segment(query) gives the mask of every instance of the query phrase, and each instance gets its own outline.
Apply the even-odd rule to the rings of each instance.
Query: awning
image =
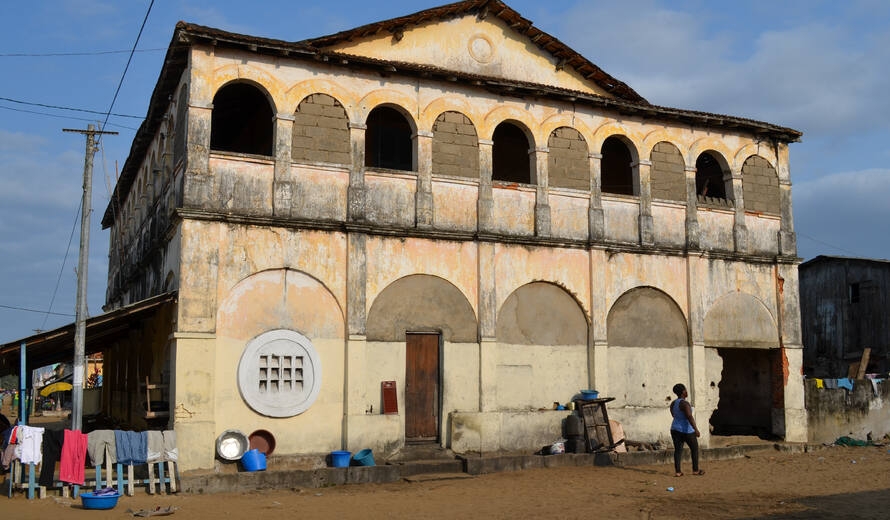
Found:
[[[0,375],[18,374],[20,367],[20,350],[24,342],[26,350],[26,360],[29,370],[56,363],[72,361],[74,356],[75,324],[73,323],[59,328],[0,345]],[[151,317],[165,305],[176,302],[177,292],[170,292],[141,301],[86,320],[85,343],[85,355],[100,352],[112,346],[117,341],[127,336],[131,327],[141,320]]]
[[[71,391],[73,387],[70,383],[64,382],[57,382],[46,386],[42,388],[39,392],[40,396],[47,397],[55,392]]]

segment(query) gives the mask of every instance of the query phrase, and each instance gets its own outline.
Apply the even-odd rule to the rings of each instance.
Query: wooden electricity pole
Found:
[[[64,132],[74,132],[86,135],[86,148],[83,178],[83,189],[79,260],[77,272],[77,284],[76,309],[74,363],[72,389],[72,401],[71,430],[82,430],[84,370],[85,348],[85,331],[87,308],[87,269],[89,250],[89,240],[91,205],[91,193],[93,162],[93,156],[97,150],[96,143],[96,136],[104,134],[117,135],[119,132],[112,132],[96,130],[94,125],[89,124],[87,130],[71,129],[63,129]]]

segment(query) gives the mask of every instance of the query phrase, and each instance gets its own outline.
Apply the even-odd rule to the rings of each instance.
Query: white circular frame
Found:
[[[247,343],[239,362],[237,381],[239,392],[246,403],[255,411],[268,417],[291,417],[305,412],[317,399],[322,379],[320,359],[310,340],[305,336],[295,331],[283,329],[264,332]],[[262,355],[297,356],[302,357],[303,388],[302,392],[260,392],[260,373],[259,360]]]

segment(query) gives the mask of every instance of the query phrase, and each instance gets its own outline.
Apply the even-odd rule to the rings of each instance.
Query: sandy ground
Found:
[[[83,510],[77,500],[53,497],[28,501],[21,493],[10,499],[0,497],[0,517],[16,519],[117,519],[134,517],[131,512],[172,506],[178,509],[169,518],[208,519],[241,519],[290,517],[309,518],[408,518],[417,519],[472,518],[506,518],[731,519],[754,518],[785,519],[890,519],[890,447],[865,447],[832,447],[799,454],[786,454],[767,448],[740,459],[703,462],[704,476],[687,475],[676,479],[670,466],[600,467],[576,467],[528,470],[485,475],[466,479],[336,486],[322,489],[300,489],[233,494],[152,496],[139,489],[134,497],[122,497],[116,509],[105,511]]]

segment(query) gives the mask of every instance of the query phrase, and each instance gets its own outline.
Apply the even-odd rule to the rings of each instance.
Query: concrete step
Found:
[[[421,482],[462,479],[474,478],[474,476],[464,473],[423,473],[421,474],[406,476],[402,480],[414,483]]]
[[[433,474],[464,473],[464,463],[461,459],[436,459],[418,460],[388,461],[387,464],[399,466],[401,475],[406,477],[424,474]]]

